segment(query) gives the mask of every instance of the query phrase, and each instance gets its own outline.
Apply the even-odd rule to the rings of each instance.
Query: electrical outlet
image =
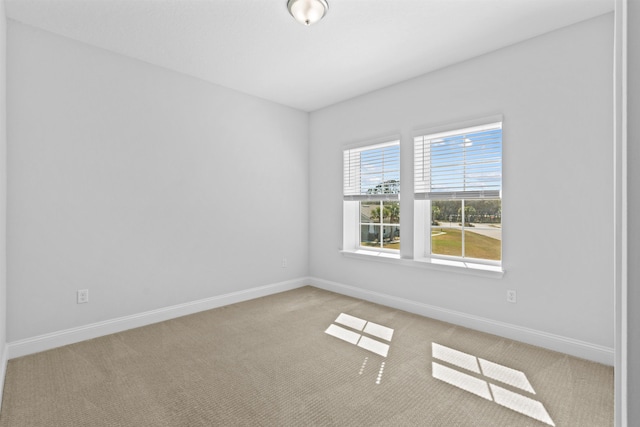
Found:
[[[82,290],[78,290],[77,293],[77,304],[88,303],[89,301],[89,291],[88,289],[84,289]]]
[[[282,265],[281,263],[282,268],[287,268],[287,260],[284,256],[282,259]]]
[[[516,290],[507,290],[507,301],[510,303],[516,303],[517,301],[517,295]]]

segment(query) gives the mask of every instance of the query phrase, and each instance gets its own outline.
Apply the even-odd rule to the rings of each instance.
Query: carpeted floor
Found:
[[[61,426],[488,426],[562,426],[601,427],[613,425],[613,368],[306,286],[296,290],[228,306],[12,360],[8,364],[0,423],[0,427]]]

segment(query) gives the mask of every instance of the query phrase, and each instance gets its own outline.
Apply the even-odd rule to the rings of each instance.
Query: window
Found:
[[[368,247],[376,247],[399,250],[400,244],[400,230],[399,217],[400,207],[398,201],[360,201],[360,245]]]
[[[469,259],[480,263],[499,264],[502,258],[502,211],[501,207],[502,171],[502,123],[494,123],[450,132],[419,136],[414,139],[414,174],[414,195],[416,206],[416,231],[425,234],[418,238],[421,251],[429,258]]]
[[[360,249],[390,251],[399,251],[400,245],[400,146],[398,140],[384,143],[344,150],[344,187],[343,191],[344,209],[344,248],[348,250]]]

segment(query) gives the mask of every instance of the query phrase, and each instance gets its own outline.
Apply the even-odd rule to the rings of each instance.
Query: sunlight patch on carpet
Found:
[[[378,340],[380,339],[391,342],[394,333],[394,329],[344,313],[340,313],[333,323],[325,330],[325,333],[385,358],[388,356],[390,345]],[[386,362],[383,361],[377,373],[375,384],[381,384]],[[357,374],[362,375],[366,367],[368,360],[366,356]]]
[[[381,356],[387,357],[390,347],[389,345],[372,338],[370,336],[390,342],[393,336],[394,329],[375,323],[341,312],[334,322],[324,332],[335,337]],[[349,329],[336,325],[336,323],[348,327]],[[364,334],[361,334],[353,331],[353,330],[361,332]]]
[[[541,402],[488,382],[485,378],[495,380],[535,395],[535,391],[524,373],[520,371],[433,342],[432,347],[432,357],[480,376],[480,378],[447,366],[432,361],[432,376],[437,379],[476,395],[519,413],[555,427],[555,424]]]
[[[361,335],[349,330],[343,328],[332,323],[325,332],[326,333],[354,345],[357,344],[361,337]]]

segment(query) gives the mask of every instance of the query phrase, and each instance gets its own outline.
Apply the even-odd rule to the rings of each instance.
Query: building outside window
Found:
[[[344,150],[344,190],[343,197],[345,208],[345,247],[353,249],[365,249],[389,251],[400,251],[400,148],[399,141],[388,142]],[[352,233],[353,225],[357,226],[356,234]]]

